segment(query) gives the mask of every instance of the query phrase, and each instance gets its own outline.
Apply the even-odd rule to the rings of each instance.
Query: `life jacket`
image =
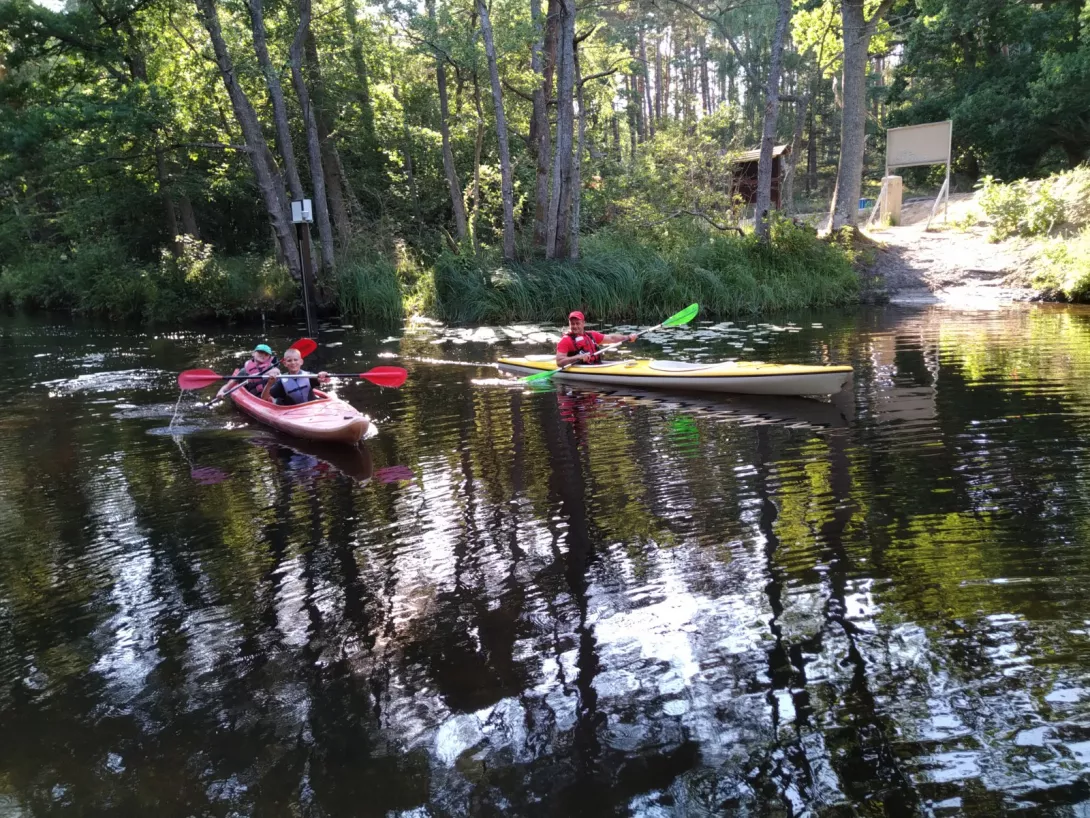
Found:
[[[294,404],[298,404],[307,402],[313,398],[312,391],[310,374],[304,370],[300,370],[299,377],[286,376],[282,375],[279,380],[282,385],[287,398],[287,403]]]
[[[577,336],[569,332],[567,335],[572,341],[576,354],[584,352],[593,353],[597,350],[597,346],[589,334],[584,334]],[[597,363],[601,360],[601,356],[591,354],[582,362],[589,364]]]
[[[251,358],[241,367],[246,374],[257,375],[266,371],[277,365],[275,357],[263,366]],[[245,389],[258,397],[262,394],[265,384],[265,379],[254,379],[245,381]]]

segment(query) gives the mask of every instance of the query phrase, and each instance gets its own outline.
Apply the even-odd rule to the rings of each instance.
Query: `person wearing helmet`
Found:
[[[559,341],[556,352],[556,361],[558,368],[577,363],[598,363],[602,357],[596,353],[600,345],[634,340],[638,337],[635,333],[627,334],[605,334],[585,329],[585,315],[579,311],[574,311],[569,314],[569,330]]]
[[[248,375],[255,376],[267,373],[278,364],[271,348],[266,343],[256,345],[251,354],[251,358],[241,367],[235,370],[233,375]],[[245,381],[244,388],[256,396],[260,397],[265,387],[265,380],[255,377]],[[227,391],[235,386],[243,378],[233,378],[232,380],[228,380],[220,390],[217,396],[223,396]]]

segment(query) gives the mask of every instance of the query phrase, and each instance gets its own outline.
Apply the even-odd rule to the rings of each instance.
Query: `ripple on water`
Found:
[[[384,422],[359,480],[319,480],[321,458],[233,435],[189,435],[181,447],[150,437],[243,422],[182,412],[173,429],[163,428],[177,393],[163,358],[181,349],[192,360],[224,361],[252,339],[158,338],[158,352],[135,350],[144,378],[100,372],[49,403],[39,389],[0,428],[0,718],[68,749],[43,756],[30,741],[8,756],[10,788],[22,802],[79,795],[91,812],[152,791],[207,812],[358,811],[363,786],[375,814],[492,812],[562,814],[577,802],[595,814],[711,814],[865,810],[876,803],[973,816],[1074,808],[1090,780],[1090,566],[1086,559],[1090,454],[1090,314],[1074,308],[979,312],[890,307],[849,313],[793,315],[777,324],[707,322],[643,339],[640,353],[709,361],[740,352],[773,361],[852,362],[856,381],[836,402],[790,401],[587,389],[499,390],[473,370],[520,343],[547,349],[554,327],[453,328],[431,324],[383,338],[352,334],[351,350],[414,358],[406,387],[359,398]],[[430,340],[450,341],[444,360],[426,358]],[[119,399],[107,423],[90,416]]]

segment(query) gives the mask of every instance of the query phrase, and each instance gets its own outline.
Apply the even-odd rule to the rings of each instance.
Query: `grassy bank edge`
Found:
[[[400,248],[391,254],[358,244],[339,258],[336,275],[324,285],[328,310],[364,324],[395,325],[408,314],[421,314],[451,323],[470,324],[560,320],[576,306],[594,315],[596,321],[656,320],[687,303],[700,302],[703,317],[720,318],[856,303],[860,294],[859,278],[853,266],[857,253],[843,236],[820,240],[809,230],[782,219],[774,225],[772,242],[765,246],[752,237],[679,229],[667,246],[654,247],[632,236],[604,231],[584,239],[580,260],[504,262],[493,254],[444,251],[426,263]],[[239,320],[298,312],[298,290],[275,260],[257,257],[220,258],[199,242],[189,244],[180,258],[166,255],[154,266],[121,260],[116,248],[105,241],[68,256],[43,254],[0,269],[0,302],[24,309],[47,309],[173,324],[206,320]]]

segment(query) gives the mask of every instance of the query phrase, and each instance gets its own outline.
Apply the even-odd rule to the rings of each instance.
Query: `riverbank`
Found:
[[[1034,182],[1020,181],[1006,186],[987,179],[977,191],[951,195],[947,213],[940,210],[926,230],[933,199],[910,199],[903,205],[901,223],[865,229],[863,234],[875,243],[872,261],[861,266],[864,298],[875,300],[919,301],[924,300],[957,301],[982,298],[1006,301],[1085,301],[1090,293],[1090,171],[1086,166]]]
[[[444,250],[430,258],[401,246],[386,248],[357,247],[339,259],[336,276],[322,283],[324,310],[364,324],[391,325],[414,313],[452,323],[562,320],[575,305],[593,314],[598,321],[654,320],[677,310],[678,305],[699,302],[706,317],[728,317],[853,304],[860,294],[855,252],[839,239],[820,239],[810,230],[782,219],[774,225],[771,244],[765,246],[750,234],[716,233],[682,225],[655,244],[634,235],[604,230],[583,239],[580,260],[539,260],[507,263],[490,253]],[[299,312],[298,290],[281,266],[260,257],[220,259],[198,242],[188,246],[182,258],[165,257],[157,264],[113,263],[109,246],[67,257],[42,255],[0,271],[0,302],[24,309],[49,309],[178,325],[208,319],[244,320]]]

